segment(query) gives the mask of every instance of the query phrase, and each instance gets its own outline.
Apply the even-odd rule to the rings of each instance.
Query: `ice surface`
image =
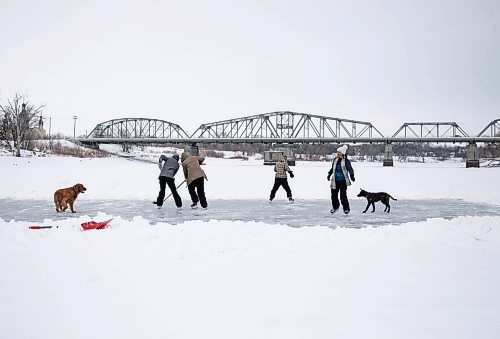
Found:
[[[160,210],[151,201],[139,200],[90,200],[82,198],[75,203],[75,214],[69,212],[61,213],[56,213],[52,202],[44,200],[28,200],[0,199],[0,217],[7,221],[12,219],[39,223],[46,219],[54,220],[78,217],[82,215],[94,216],[99,212],[129,220],[139,215],[151,223],[164,222],[171,224],[177,224],[192,220],[260,221],[272,224],[284,224],[294,227],[310,226],[347,227],[357,228],[382,225],[424,221],[431,218],[438,218],[449,219],[462,216],[493,216],[498,215],[498,206],[448,199],[422,200],[405,200],[391,201],[391,213],[384,213],[384,204],[376,203],[376,209],[373,214],[370,207],[366,213],[362,213],[366,206],[365,199],[354,199],[350,201],[351,211],[350,215],[343,215],[341,206],[338,214],[330,214],[331,204],[329,200],[296,200],[294,205],[283,199],[276,199],[271,203],[265,200],[218,199],[208,201],[210,207],[206,210],[189,208],[190,201],[184,200],[183,208],[177,209],[172,200],[167,200]]]

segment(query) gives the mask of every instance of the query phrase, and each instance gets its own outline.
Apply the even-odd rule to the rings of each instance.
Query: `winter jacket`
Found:
[[[336,181],[340,181],[345,180],[345,177],[343,171],[342,165],[342,161],[337,161],[334,171],[333,175],[334,173],[335,179]]]
[[[290,170],[290,169],[287,162],[284,158],[280,158],[280,159],[276,164],[274,168],[275,173],[276,171],[275,177],[278,178],[287,178],[287,172],[291,171]]]
[[[345,180],[347,186],[351,185],[351,180],[355,181],[353,169],[349,160],[345,158],[339,159],[341,158],[336,157],[333,161],[332,166],[328,173],[328,177],[332,176],[330,186],[332,189],[336,189],[336,185],[335,180],[340,181]],[[342,174],[344,178],[341,180],[337,179],[337,175],[334,173],[337,167],[338,162],[340,159]],[[350,180],[349,178],[350,175]]]
[[[188,186],[193,180],[198,178],[203,177],[207,180],[207,177],[200,165],[204,161],[204,157],[193,156],[189,156],[187,153],[183,153],[181,157],[184,175],[187,181]]]
[[[161,169],[160,176],[162,176],[170,178],[174,178],[176,174],[180,167],[178,162],[179,158],[178,155],[175,155],[171,158],[164,156],[166,155],[161,155],[159,159],[159,165],[163,165]]]

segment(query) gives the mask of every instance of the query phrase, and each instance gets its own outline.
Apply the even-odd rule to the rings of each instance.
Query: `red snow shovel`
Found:
[[[81,224],[81,225],[84,230],[99,229],[103,229],[114,219],[110,219],[105,221],[99,222],[91,221],[84,223]]]

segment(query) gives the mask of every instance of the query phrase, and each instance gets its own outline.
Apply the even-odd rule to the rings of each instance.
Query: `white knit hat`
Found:
[[[344,146],[340,146],[337,150],[337,152],[339,152],[343,154],[344,156],[347,152],[348,146],[346,145],[342,145]]]

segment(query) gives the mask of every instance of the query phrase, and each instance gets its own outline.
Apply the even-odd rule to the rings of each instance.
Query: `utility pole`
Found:
[[[76,121],[78,118],[79,117],[75,115],[74,117],[73,115],[74,123],[74,139],[76,139]]]

